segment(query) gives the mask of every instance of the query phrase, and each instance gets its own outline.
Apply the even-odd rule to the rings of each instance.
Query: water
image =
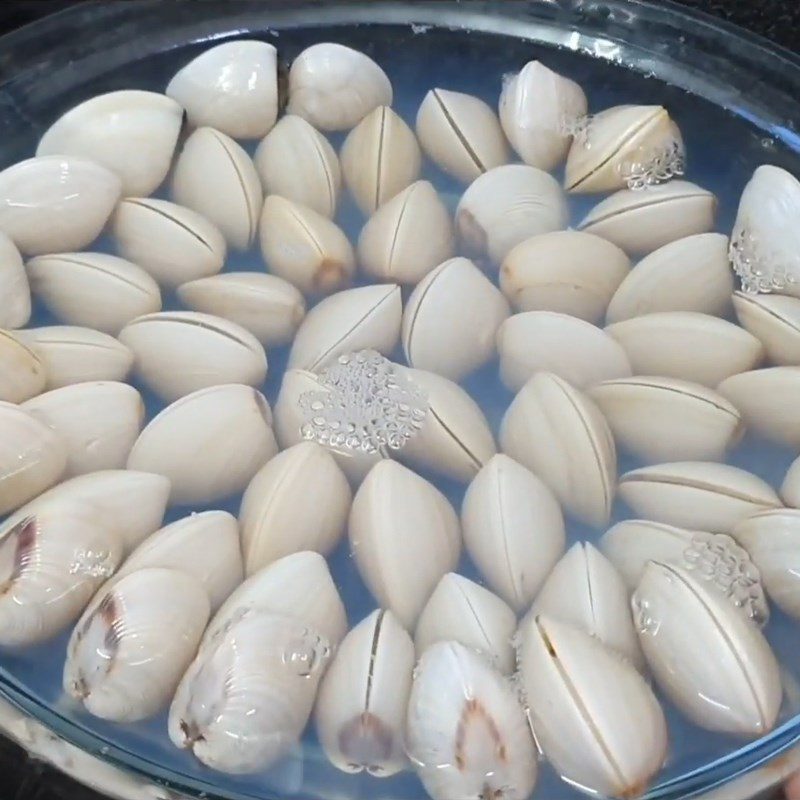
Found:
[[[620,103],[663,103],[683,131],[687,153],[687,178],[713,190],[720,200],[717,230],[730,233],[740,193],[755,167],[769,162],[800,173],[800,157],[757,127],[679,89],[665,85],[611,63],[489,34],[466,37],[464,33],[420,26],[402,27],[362,26],[334,31],[297,29],[283,30],[275,41],[286,61],[311,43],[331,37],[369,53],[388,73],[395,88],[395,109],[411,123],[426,91],[435,86],[474,93],[495,106],[504,76],[534,57],[582,84],[588,95],[592,112]],[[121,726],[94,719],[62,700],[61,673],[68,631],[53,641],[25,651],[2,653],[0,664],[9,685],[24,703],[40,705],[38,714],[76,743],[187,790],[244,798],[297,796],[309,800],[419,800],[425,793],[412,773],[380,781],[367,775],[347,776],[328,766],[311,729],[296,753],[267,773],[247,776],[226,776],[212,772],[168,742],[165,715],[137,724]],[[162,89],[176,69],[205,47],[201,43],[174,49],[85,84],[78,92],[66,93],[38,115],[27,114],[30,127],[6,143],[0,157],[7,164],[31,155],[35,140],[62,111],[95,94],[121,88]],[[669,762],[656,781],[660,785],[743,746],[743,741],[696,730],[666,703],[672,746]],[[754,472],[777,487],[795,454],[749,436],[731,453],[730,462]],[[373,604],[344,542],[329,559],[352,625],[368,614]],[[512,396],[499,384],[495,362],[469,377],[463,385],[481,405],[495,433]],[[766,631],[785,668],[787,687],[796,685],[800,671],[800,651],[795,647],[797,627],[774,609]],[[578,796],[543,764],[535,796],[555,800]],[[263,390],[271,403],[275,403],[289,349],[270,351],[270,372]],[[428,165],[424,176],[433,181],[452,208],[457,202],[462,187]],[[364,220],[351,201],[345,199],[337,220],[354,240]],[[230,255],[228,270],[258,270],[263,267],[259,252]],[[599,200],[596,196],[570,198],[573,225]],[[459,509],[465,487],[428,475]],[[595,540],[600,532],[569,521],[569,541]],[[150,419],[162,407],[162,403],[141,386]],[[43,308],[36,308],[32,326],[56,322]],[[472,579],[481,579],[465,555],[459,570]],[[174,520],[200,508],[171,508],[166,521]],[[799,711],[796,701],[786,701],[782,721]],[[239,497],[214,506],[238,513]],[[618,503],[614,509],[614,521],[628,517],[628,510]],[[631,458],[622,456],[620,472],[640,465]],[[180,308],[173,295],[166,295],[164,309]],[[113,251],[112,242],[103,239],[94,249]],[[343,136],[331,137],[338,148]]]

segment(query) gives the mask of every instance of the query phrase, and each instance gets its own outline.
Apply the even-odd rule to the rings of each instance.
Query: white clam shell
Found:
[[[800,458],[794,460],[786,473],[780,489],[780,493],[781,497],[787,505],[796,508],[800,508]]]
[[[3,300],[0,310],[0,328],[12,329],[24,327],[28,322],[31,314],[31,293],[21,255],[13,241],[4,233],[0,232],[0,296]]]
[[[723,460],[726,451],[738,441],[743,431],[742,419],[736,407],[715,391],[699,384],[672,378],[660,378],[640,376],[605,381],[590,388],[589,394],[604,415],[614,435],[618,447],[650,462]]]
[[[538,743],[557,772],[572,784],[606,797],[634,797],[643,792],[650,780],[663,765],[667,755],[668,733],[663,711],[649,686],[634,667],[596,639],[580,629],[546,617],[530,617],[521,627],[521,642],[518,656],[525,700]]]
[[[98,95],[83,102],[66,112],[46,131],[40,140],[36,152],[36,156],[75,156],[93,160],[118,176],[121,182],[123,196],[147,196],[154,192],[164,180],[169,169],[183,120],[183,108],[172,99],[160,93],[135,90],[123,90]]]
[[[547,173],[526,165],[512,164],[493,168],[478,178],[464,191],[456,212],[456,227],[461,240],[470,255],[487,255],[497,265],[501,264],[511,249],[531,236],[564,229],[568,221],[566,200],[557,181]]]
[[[44,389],[47,380],[46,367],[36,350],[28,343],[26,334],[0,329],[0,400],[13,403],[19,403],[37,395]]]
[[[605,315],[606,309],[614,293],[630,270],[630,261],[622,250],[597,236],[572,230],[547,233],[527,239],[511,250],[503,261],[500,273],[500,286],[517,311],[543,311],[560,312],[597,324]]]
[[[440,642],[428,649],[417,666],[408,709],[407,742],[409,755],[428,793],[433,800],[499,795],[512,800],[524,800],[530,796],[537,779],[536,751],[515,686],[481,655],[456,642]]]
[[[0,230],[8,236],[24,255],[31,255],[78,250],[86,247],[99,236],[120,198],[121,186],[119,178],[113,173],[96,163],[83,158],[59,155],[34,158],[18,163],[0,172]]]
[[[730,307],[734,282],[728,259],[728,238],[718,233],[704,233],[676,240],[653,252],[640,261],[623,281],[614,295],[607,310],[607,321],[611,323],[660,311],[691,311],[724,317]]]
[[[378,208],[365,224],[359,236],[357,250],[359,263],[365,272],[376,279],[411,284],[417,283],[435,267],[454,254],[454,234],[450,212],[431,183],[422,180],[415,182]]]
[[[537,373],[520,391],[506,412],[501,426],[500,439],[501,450],[528,468],[549,486],[567,513],[588,524],[599,527],[608,523],[615,491],[616,453],[613,437],[606,421],[593,401],[559,377],[550,373]]]
[[[509,675],[514,671],[516,662],[512,641],[517,625],[516,614],[504,601],[485,588],[456,573],[448,573],[441,579],[422,612],[416,626],[415,639],[416,650],[420,656],[435,643],[443,641],[456,641],[469,648],[484,653],[498,670]]]
[[[427,93],[418,110],[416,120],[416,132],[425,154],[441,169],[464,183],[469,183],[488,170],[509,163],[509,149],[497,116],[490,106],[478,97],[465,93],[436,88]]]
[[[293,62],[289,74],[289,94],[287,112],[301,116],[320,130],[346,130],[352,128],[373,110],[382,105],[391,105],[393,97],[392,86],[384,71],[367,55],[337,43],[324,42],[312,45],[301,52]]]
[[[202,584],[192,576],[174,569],[144,568],[123,577],[97,594],[75,627],[68,645],[63,677],[64,692],[79,701],[94,716],[120,722],[132,722],[150,717],[168,703],[184,671],[194,656],[209,615],[209,601]]]
[[[140,265],[164,287],[173,288],[188,281],[218,273],[222,268],[226,254],[226,243],[222,232],[210,221],[195,211],[165,200],[149,198],[127,197],[120,202],[112,219],[112,230],[120,255]]]
[[[311,208],[277,195],[270,195],[265,199],[259,229],[261,251],[264,259],[274,274],[288,281],[305,293],[327,293],[340,289],[351,280],[355,272],[355,256],[352,246],[344,233],[334,222]]]
[[[361,576],[380,605],[392,611],[404,626],[412,627],[441,577],[456,568],[461,550],[461,535],[457,516],[449,502],[434,486],[408,469],[390,460],[384,460],[371,469],[354,497],[349,520],[349,534],[352,551]]]
[[[580,230],[597,235],[615,244],[631,255],[646,255],[674,241],[690,236],[713,231],[718,202],[713,193],[688,181],[674,180],[664,184],[649,186],[639,190],[624,189],[603,200],[591,210],[578,226]]]
[[[390,611],[376,610],[352,629],[342,642],[320,685],[314,714],[316,731],[325,754],[334,766],[347,773],[367,772],[376,777],[388,777],[404,769],[408,762],[405,752],[405,722],[415,660],[414,642]]]
[[[191,281],[178,287],[177,294],[182,303],[196,311],[227,319],[246,329],[267,347],[276,347],[290,342],[305,315],[306,305],[301,292],[290,283],[274,275],[254,272],[235,272],[212,276]]]
[[[465,547],[470,557],[490,587],[516,611],[521,611],[530,605],[546,577],[563,552],[565,544],[564,520],[558,502],[545,484],[530,471],[506,455],[499,454],[490,459],[470,484],[464,497],[461,513],[461,519]]]
[[[736,292],[733,297],[733,305],[740,325],[761,341],[768,360],[774,365],[800,365],[800,298],[779,295],[757,294]]]
[[[124,259],[104,253],[84,253],[45,254],[29,260],[26,266],[32,292],[57,318],[70,325],[86,326],[115,336],[131,320],[142,315],[160,311],[162,306],[160,289],[154,279],[138,265]]]
[[[500,357],[500,378],[510,391],[519,391],[536,372],[552,372],[578,388],[583,389],[609,379],[629,377],[632,373],[631,365],[622,347],[601,329],[581,319],[553,311],[531,311],[513,315],[500,326],[497,335],[497,347]]]
[[[773,727],[782,701],[782,689],[778,664],[763,634],[731,604],[707,582],[698,579],[681,567],[650,561],[632,600],[641,643],[650,668],[661,688],[678,708],[696,724],[710,730],[749,736],[763,735]]]
[[[345,531],[352,498],[349,482],[328,450],[313,442],[303,442],[285,450],[266,463],[252,479],[243,495],[239,517],[242,533],[242,546],[246,573],[250,575],[283,556],[300,551],[317,551],[327,556],[338,543]]]
[[[119,339],[135,354],[135,370],[145,383],[168,403],[195,391],[215,385],[238,383],[258,387],[264,382],[267,372],[267,359],[263,347],[255,337],[242,327],[223,318],[198,312],[166,311],[143,316],[133,320],[120,332]]]
[[[422,279],[409,298],[404,309],[401,338],[407,362],[413,367],[436,373],[455,381],[459,381],[494,357],[497,330],[510,314],[508,303],[503,295],[469,259],[453,258],[442,263]],[[470,314],[463,313],[466,308],[472,309]]]
[[[779,497],[766,482],[754,475],[731,465],[697,461],[662,464],[640,468],[621,475],[619,483],[619,495],[638,515],[646,519],[686,528],[717,533],[729,533],[740,520],[758,511],[782,506]]]
[[[329,219],[335,216],[341,188],[341,171],[338,157],[330,142],[303,118],[295,115],[285,115],[275,126],[259,145],[254,156],[254,161],[265,195],[278,195],[310,208]]]
[[[189,122],[194,126],[209,125],[234,138],[255,139],[264,136],[274,126],[278,111],[277,51],[273,45],[260,41],[244,39],[221,44],[206,50],[179,70],[169,82],[165,92],[186,109]]]
[[[755,368],[763,358],[763,348],[756,337],[736,325],[720,318],[695,312],[658,312],[624,320],[608,326],[605,331],[619,342],[628,356],[634,375],[653,375],[690,381],[714,388],[727,377]]]
[[[64,387],[47,392],[24,403],[22,408],[53,430],[65,445],[67,454],[66,476],[73,476],[103,470],[124,468],[131,449],[140,432],[145,416],[144,403],[138,391],[128,384],[117,382],[89,382]]]
[[[242,491],[258,469],[278,451],[271,427],[271,412],[263,395],[249,386],[230,384],[200,390],[184,397],[164,409],[146,426],[133,446],[126,466],[130,469],[158,473],[171,479],[170,503],[179,505],[211,503]]]

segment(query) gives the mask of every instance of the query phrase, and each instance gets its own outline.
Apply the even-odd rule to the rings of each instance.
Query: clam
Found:
[[[780,488],[780,495],[787,505],[796,508],[800,508],[800,457],[790,465]]]
[[[263,194],[260,179],[252,160],[246,151],[230,137],[210,127],[201,127],[194,131],[185,142],[172,174],[172,194],[176,202],[201,214],[217,226],[232,247],[239,250],[248,249],[256,236],[263,200]]]
[[[618,447],[650,462],[723,460],[726,451],[740,440],[743,430],[742,419],[736,407],[715,391],[699,384],[672,378],[642,377],[644,376],[603,381],[589,390],[589,394],[604,415],[614,435]]]
[[[388,105],[382,105],[367,114],[346,137],[340,152],[340,161],[343,180],[358,206],[365,215],[371,215],[379,207],[418,179],[421,168],[421,152],[414,133],[402,119]]]
[[[534,474],[506,455],[499,454],[491,458],[469,485],[463,500],[461,519],[465,547],[470,557],[490,587],[517,612],[527,608],[535,597],[546,577],[563,552],[565,544],[565,528],[562,513],[558,503],[548,487]]]
[[[289,94],[287,112],[302,117],[320,130],[346,130],[352,128],[378,106],[391,106],[393,97],[392,86],[384,71],[367,55],[337,43],[325,42],[312,45],[301,52],[292,63],[289,74],[288,85]]]
[[[283,556],[300,551],[317,551],[326,556],[333,550],[345,531],[352,498],[352,493],[347,479],[330,453],[318,444],[308,441],[292,446],[269,461],[256,473],[244,493],[239,516],[242,532],[242,547],[246,572],[250,575]]]
[[[499,115],[503,131],[514,149],[523,161],[532,166],[549,171],[560,165],[567,156],[572,132],[587,113],[587,98],[578,84],[548,68],[538,61],[530,61],[519,72],[504,83],[499,102]]]
[[[568,222],[568,212],[565,197],[557,181],[546,172],[526,165],[512,164],[493,168],[478,178],[464,191],[456,212],[456,228],[468,255],[480,256],[487,255],[497,265],[501,264],[512,248],[534,235],[565,229]]]
[[[338,157],[330,142],[302,117],[288,114],[280,120],[259,145],[255,154],[254,160],[265,195],[278,195],[309,208],[326,217],[333,218],[336,212],[341,186],[341,171]]]
[[[0,401],[19,403],[37,395],[44,389],[47,380],[46,367],[36,350],[28,341],[25,333],[16,334],[11,331],[0,329]]]
[[[160,412],[144,429],[134,444],[126,465],[130,469],[162,474],[171,481],[170,503],[175,505],[208,504],[242,491],[259,468],[278,452],[271,426],[271,412],[263,395],[249,386],[230,384],[203,389],[183,397]]]
[[[759,294],[736,292],[733,297],[733,305],[740,324],[760,341],[769,361],[776,365],[800,365],[800,298],[779,295]]]
[[[613,437],[606,421],[593,401],[559,377],[550,373],[536,373],[517,395],[504,416],[500,433],[501,450],[534,472],[551,489],[567,512],[582,522],[598,527],[608,524],[615,491],[616,453]]]
[[[623,281],[614,295],[607,310],[607,322],[612,323],[655,312],[674,311],[691,311],[724,317],[731,305],[731,295],[734,289],[733,276],[728,263],[728,241],[725,236],[715,233],[704,233],[676,240],[653,252],[640,261]]]
[[[138,391],[128,384],[117,382],[88,382],[64,387],[47,392],[24,403],[21,407],[56,433],[66,447],[67,461],[65,476],[73,476],[103,470],[124,468],[131,449],[140,432],[145,416],[144,403]]]
[[[274,274],[288,281],[305,293],[330,293],[349,283],[355,273],[355,255],[352,247],[344,232],[331,220],[311,208],[277,195],[270,195],[265,199],[259,229],[261,251],[264,259]]]
[[[601,329],[581,319],[553,311],[531,311],[511,316],[499,328],[497,335],[497,347],[500,357],[500,378],[509,390],[519,391],[536,372],[552,372],[578,388],[584,389],[606,380],[629,377],[632,373],[631,366],[623,348]]]
[[[112,219],[112,230],[120,255],[140,265],[164,287],[173,288],[188,281],[218,273],[222,268],[226,254],[226,243],[222,232],[210,221],[195,211],[172,202],[149,198],[127,197],[120,202]]]
[[[28,323],[31,313],[31,293],[21,256],[14,242],[4,233],[0,232],[0,297],[4,298],[0,312],[0,328],[10,329],[21,328]]]
[[[649,685],[631,664],[583,630],[549,618],[531,616],[522,625],[518,655],[524,696],[538,744],[557,772],[572,785],[606,797],[634,797],[644,792],[651,779],[661,768],[667,756],[668,734],[663,712]]]
[[[105,93],[86,100],[63,114],[44,134],[40,140],[36,152],[37,156],[74,156],[90,159],[118,176],[121,182],[123,196],[149,196],[160,186],[168,173],[183,121],[183,108],[174,100],[162,94],[148,91],[125,90]]]
[[[347,773],[367,772],[376,777],[388,777],[407,767],[404,730],[415,659],[414,643],[391,611],[376,610],[354,627],[343,640],[320,685],[314,715],[317,734],[325,754],[335,767]]]
[[[426,276],[413,291],[405,306],[401,331],[401,338],[407,362],[413,367],[436,373],[455,381],[459,381],[494,357],[497,330],[509,315],[510,309],[504,296],[470,260],[463,258],[453,258],[442,263]],[[464,308],[472,309],[469,315],[464,314]]]
[[[631,255],[646,255],[674,241],[713,230],[718,203],[713,193],[695,184],[681,180],[673,180],[665,184],[648,186],[641,190],[623,189],[603,200],[592,209],[578,226],[581,231],[594,234],[613,243]]]
[[[121,184],[117,175],[93,161],[73,156],[60,155],[33,158],[16,164],[0,172],[0,230],[10,238],[22,254],[29,255],[84,249],[99,236],[121,196]]]
[[[624,320],[608,326],[605,331],[620,343],[628,356],[635,375],[653,375],[690,381],[714,388],[725,378],[754,368],[759,365],[764,353],[761,343],[756,337],[734,324],[720,318],[695,312],[657,312]]]
[[[419,108],[416,119],[416,132],[425,154],[441,169],[463,183],[469,183],[490,169],[509,163],[509,149],[497,116],[490,106],[478,97],[465,93],[436,88],[428,91]]]
[[[500,273],[500,287],[517,311],[547,311],[564,313],[596,324],[605,316],[606,309],[614,293],[630,270],[630,261],[622,250],[597,236],[572,230],[552,232],[530,237],[513,248],[503,261]]]
[[[157,282],[144,270],[130,261],[104,253],[84,253],[42,255],[29,260],[26,266],[32,292],[55,316],[69,325],[86,326],[115,336],[131,320],[142,315],[160,311],[162,306],[161,295]]]
[[[410,697],[407,721],[407,750],[427,792],[433,800],[474,797],[502,797],[511,800],[524,800],[530,796],[537,779],[536,750],[514,684],[481,655],[456,642],[439,642],[430,647],[418,663]]]
[[[377,279],[413,284],[418,282],[433,269],[454,254],[454,235],[450,213],[433,186],[427,181],[416,181],[376,210],[364,226],[359,236],[357,249],[359,262],[365,272]]]
[[[606,110],[589,118],[585,129],[574,139],[567,158],[564,184],[568,191],[578,193],[601,193],[625,188],[636,189],[663,182],[682,175],[684,170],[684,148],[680,131],[664,107],[652,105],[621,105]]]
[[[118,722],[134,722],[151,716],[168,703],[184,671],[194,656],[209,615],[209,600],[201,583],[194,577],[175,569],[145,568],[128,574],[95,596],[74,629],[68,645],[63,677],[64,692],[79,702],[94,716]]]
[[[305,314],[306,304],[300,291],[290,283],[274,275],[252,272],[233,272],[194,280],[178,287],[177,294],[182,303],[194,310],[226,319],[241,326],[252,334],[266,347],[275,347],[286,344],[291,341]]]
[[[622,474],[619,483],[619,496],[642,518],[686,528],[717,533],[729,533],[739,521],[756,512],[782,506],[776,493],[765,481],[750,473],[731,465],[700,461],[670,463],[645,467]]]
[[[231,383],[259,386],[264,382],[267,372],[267,359],[263,347],[255,337],[242,327],[223,318],[198,312],[178,311],[166,311],[143,316],[133,320],[121,332],[119,338],[135,355],[135,369],[144,382],[168,403],[195,391],[212,386]]]
[[[650,561],[631,600],[641,643],[650,668],[662,690],[692,722],[708,730],[753,737],[767,733],[775,723],[782,700],[782,689],[778,663],[761,631],[710,584],[679,566]]]
[[[448,573],[441,579],[422,612],[416,626],[415,641],[417,653],[421,655],[434,644],[443,641],[456,641],[468,648],[484,653],[498,670],[509,676],[515,669],[515,657],[512,641],[517,625],[515,611],[496,595],[476,583],[456,573]]]
[[[384,460],[372,468],[355,495],[349,517],[349,534],[352,551],[361,576],[380,605],[392,611],[404,626],[412,628],[441,577],[456,568],[461,550],[461,538],[458,518],[448,500],[431,484],[408,469],[390,460]]]

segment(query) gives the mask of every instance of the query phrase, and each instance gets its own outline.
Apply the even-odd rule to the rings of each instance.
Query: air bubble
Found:
[[[639,191],[684,175],[685,169],[685,153],[682,143],[676,140],[671,140],[665,146],[641,152],[635,157],[620,164],[618,170],[630,190]]]
[[[325,638],[309,630],[304,630],[301,636],[288,644],[284,649],[281,655],[282,662],[298,677],[309,678],[319,671],[329,658],[331,650],[329,643]]]

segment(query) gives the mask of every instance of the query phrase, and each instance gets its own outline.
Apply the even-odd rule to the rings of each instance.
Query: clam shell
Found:
[[[24,327],[28,322],[31,314],[31,293],[21,256],[13,241],[5,234],[0,231],[0,297],[4,298],[0,312],[0,328],[12,329]]]
[[[780,495],[787,505],[800,509],[800,458],[797,458],[790,466],[787,472],[780,488]]]
[[[625,253],[611,243],[590,234],[570,230],[547,233],[527,239],[511,250],[503,261],[500,273],[500,287],[517,311],[551,311],[570,315],[597,324],[605,315],[606,309],[614,293],[630,269],[630,262]]]
[[[7,330],[0,330],[0,401],[19,403],[37,395],[45,388],[47,377],[45,365],[33,346],[28,343],[26,334],[21,332],[17,334]]]
[[[342,642],[320,685],[314,714],[317,733],[324,752],[334,766],[347,773],[367,772],[376,777],[389,777],[407,767],[404,737],[405,721],[415,659],[414,643],[390,611],[376,610],[352,629]]]
[[[544,483],[531,472],[507,456],[499,454],[491,458],[469,485],[462,504],[461,519],[465,547],[470,557],[490,587],[518,612],[528,607],[548,574],[563,552],[565,544],[564,520],[558,502]]]
[[[494,357],[497,330],[510,314],[508,303],[502,294],[470,260],[463,258],[453,258],[439,265],[422,280],[409,297],[404,310],[401,337],[406,361],[413,367],[436,373],[455,381],[459,381]],[[464,314],[464,308],[472,309],[469,315]]]
[[[352,552],[361,575],[370,591],[380,605],[392,611],[404,626],[412,628],[441,576],[456,568],[461,550],[461,539],[458,519],[448,500],[431,484],[408,469],[390,460],[384,460],[372,468],[355,495],[350,513],[349,534]]]
[[[267,372],[267,358],[261,343],[244,328],[223,318],[197,312],[167,311],[136,318],[121,331],[119,338],[135,355],[135,369],[144,382],[166,401],[171,402],[195,391],[212,386],[231,383],[259,386],[264,382]]]
[[[271,412],[263,395],[249,386],[230,384],[200,390],[184,397],[164,409],[146,426],[135,443],[128,459],[127,468],[161,474],[171,481],[170,503],[174,505],[208,504],[241,492],[258,469],[278,451],[271,427]]]
[[[519,391],[536,372],[552,372],[578,388],[583,389],[609,379],[629,377],[632,373],[631,366],[623,348],[601,329],[581,319],[552,311],[532,311],[513,315],[500,326],[497,335],[497,347],[500,357],[500,378],[510,391]]]
[[[121,182],[123,196],[149,196],[160,186],[168,173],[183,120],[183,108],[171,98],[159,93],[135,90],[125,90],[105,93],[88,99],[63,114],[44,134],[40,140],[36,152],[36,156],[74,156],[90,159],[118,176]]]
[[[733,297],[733,304],[739,323],[762,343],[768,360],[774,365],[800,365],[800,299],[781,295],[755,294],[736,292]]]
[[[534,472],[553,491],[567,513],[592,526],[599,527],[608,523],[615,491],[616,455],[613,437],[605,419],[595,404],[586,396],[559,377],[550,373],[537,373],[517,395],[504,416],[500,433],[501,450]]]

